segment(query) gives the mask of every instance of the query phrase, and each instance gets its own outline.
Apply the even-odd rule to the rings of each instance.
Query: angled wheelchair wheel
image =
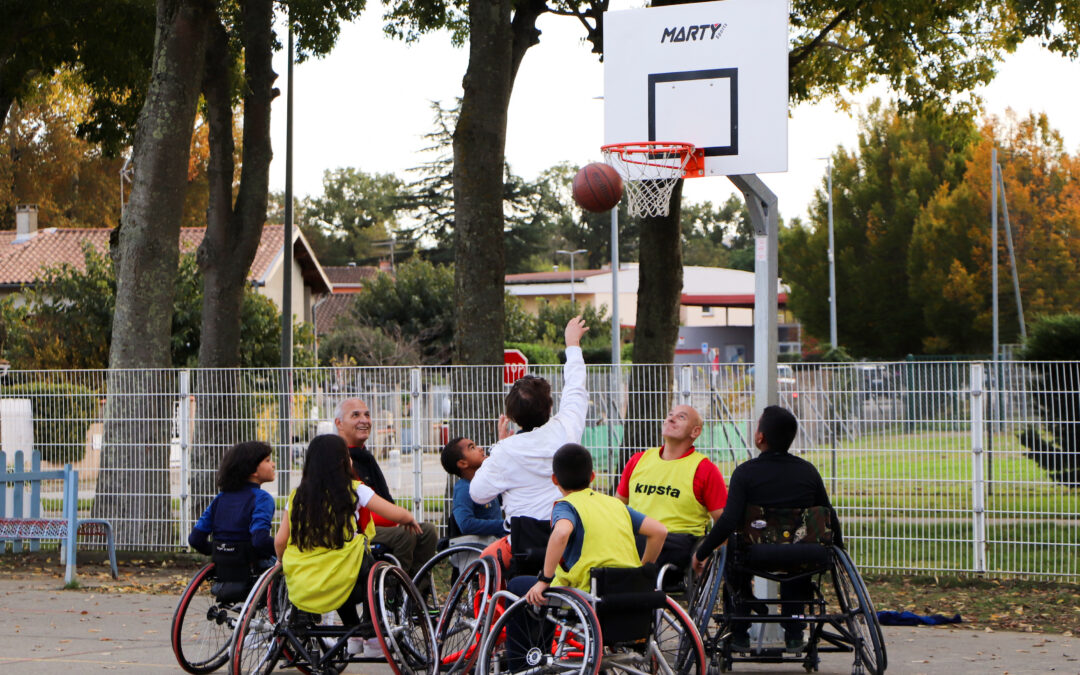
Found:
[[[707,642],[715,633],[715,624],[713,620],[716,604],[721,597],[721,590],[723,582],[723,574],[726,563],[727,546],[722,546],[714,551],[709,560],[709,564],[704,574],[697,579],[691,590],[689,605],[689,614],[702,640]]]
[[[413,583],[421,593],[432,617],[439,617],[454,583],[464,568],[479,556],[478,550],[471,546],[453,546],[439,552],[424,564],[412,578]]]
[[[884,672],[887,666],[887,659],[884,640],[876,613],[864,583],[849,556],[843,549],[834,548],[833,576],[840,608],[844,615],[845,623],[855,654],[855,667],[853,672],[865,672],[876,675]]]
[[[480,644],[483,638],[483,629],[493,596],[500,588],[501,567],[491,556],[476,559],[465,568],[451,589],[435,630],[435,638],[439,663],[439,672],[445,674],[470,672],[479,655]]]
[[[691,618],[677,602],[669,597],[665,608],[658,610],[654,633],[649,642],[650,651],[658,662],[662,661],[667,667],[657,663],[658,668],[650,672],[668,672],[668,668],[678,675],[705,675],[707,670],[706,656],[702,639]]]
[[[240,603],[219,603],[211,592],[211,588],[216,579],[214,563],[210,563],[199,570],[182,593],[173,617],[170,633],[172,649],[181,668],[190,674],[201,675],[215,671],[228,661],[230,645],[239,614]]]
[[[281,656],[282,639],[280,634],[279,625],[285,614],[281,605],[284,579],[279,563],[261,576],[246,600],[233,645],[231,671],[232,675],[263,675],[272,671]]]
[[[392,669],[396,675],[414,675],[434,672],[436,651],[430,617],[424,600],[406,573],[399,567],[380,561],[371,570],[368,580],[368,600],[377,637]]]
[[[602,650],[602,636],[595,611],[585,596],[573,589],[551,588],[545,593],[548,604],[536,608],[522,598],[510,605],[489,630],[482,645],[476,671],[485,674],[555,673],[571,675],[594,675],[600,671]]]

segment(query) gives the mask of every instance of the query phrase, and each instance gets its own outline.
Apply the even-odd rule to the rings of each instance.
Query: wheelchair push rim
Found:
[[[464,673],[470,671],[478,658],[489,606],[501,583],[501,568],[492,557],[482,557],[472,562],[464,569],[452,588],[443,611],[440,615],[435,634],[440,673]],[[495,609],[495,615],[501,615],[498,605]]]
[[[281,567],[278,563],[260,577],[245,602],[240,621],[236,631],[231,658],[231,672],[235,675],[262,674],[271,672],[282,654],[282,644],[277,625],[282,619],[280,590],[283,586]]]
[[[833,577],[840,606],[843,614],[847,636],[855,653],[855,667],[857,672],[861,667],[871,675],[878,675],[884,672],[887,666],[887,659],[884,640],[874,607],[862,579],[849,556],[843,549],[836,548],[834,555]]]
[[[372,569],[368,579],[368,599],[377,638],[395,675],[411,675],[434,672],[436,648],[432,626],[425,602],[407,574],[401,568],[379,561]]]

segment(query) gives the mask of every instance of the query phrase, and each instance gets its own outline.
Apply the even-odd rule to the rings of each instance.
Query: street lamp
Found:
[[[571,278],[570,279],[571,301],[572,307],[576,307],[574,287],[574,271],[575,267],[574,263],[575,255],[588,252],[584,249],[578,249],[573,251],[563,250],[557,250],[555,254],[564,254],[570,256]]]
[[[834,242],[832,185],[832,168],[831,157],[821,157],[820,159],[826,161],[827,165],[828,217],[828,243],[829,283],[830,327],[830,342],[834,349],[838,347],[837,326],[837,313]]]

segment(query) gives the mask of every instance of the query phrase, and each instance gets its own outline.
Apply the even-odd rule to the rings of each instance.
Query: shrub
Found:
[[[560,362],[555,350],[546,344],[538,343],[508,342],[504,344],[504,348],[509,349],[518,349],[523,353],[531,365],[546,365],[557,364]]]

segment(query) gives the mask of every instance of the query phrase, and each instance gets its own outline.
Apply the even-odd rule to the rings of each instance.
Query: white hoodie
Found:
[[[501,494],[504,513],[507,524],[512,516],[525,516],[542,520],[550,520],[554,502],[563,497],[552,481],[552,459],[556,451],[565,443],[580,443],[584,429],[588,405],[588,394],[586,388],[586,371],[580,347],[566,347],[566,362],[564,366],[564,384],[557,413],[545,424],[528,432],[519,432],[493,445],[490,449],[490,455],[477,471],[470,485],[470,497],[475,503],[485,504]]]

